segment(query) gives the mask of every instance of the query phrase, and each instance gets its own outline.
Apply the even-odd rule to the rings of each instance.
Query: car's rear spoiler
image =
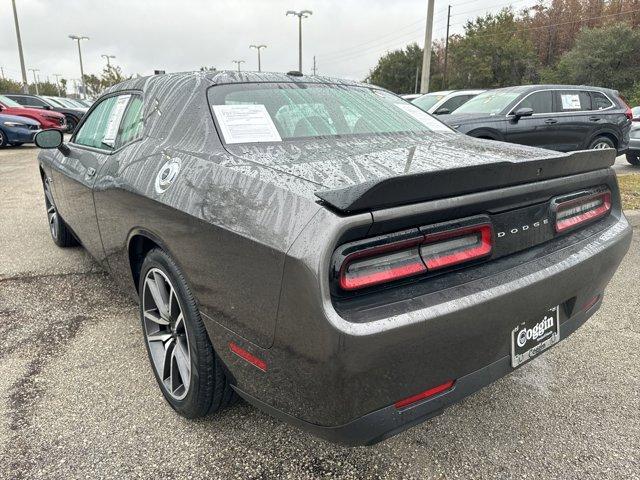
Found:
[[[391,177],[366,182],[345,188],[316,192],[316,196],[329,206],[343,213],[351,213],[384,208],[482,191],[587,172],[610,167],[615,162],[616,154],[615,149],[578,151],[559,155],[555,158],[534,159],[520,162],[499,162],[480,165]]]

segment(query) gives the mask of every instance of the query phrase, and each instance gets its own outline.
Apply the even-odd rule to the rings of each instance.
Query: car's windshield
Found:
[[[75,101],[69,98],[55,97],[55,99],[57,102],[62,104],[70,108],[81,108],[85,110],[86,106]]]
[[[209,99],[220,130],[226,143],[263,142],[300,138],[360,134],[375,134],[409,132],[452,132],[449,128],[413,105],[388,92],[374,88],[328,84],[272,83],[216,85],[209,89]]]
[[[60,107],[64,108],[65,106],[63,103],[58,100],[51,97],[45,96],[47,97],[43,97],[49,104],[56,107]]]
[[[505,109],[509,104],[517,98],[520,94],[519,92],[511,91],[488,91],[476,96],[455,110],[455,114],[485,114],[494,115],[499,113]]]
[[[7,107],[14,108],[24,108],[23,106],[11,99],[5,96],[1,95],[0,96],[0,103],[1,103]]]
[[[437,94],[426,94],[413,100],[412,103],[416,105],[422,109],[426,111],[429,109],[439,101],[447,95]]]

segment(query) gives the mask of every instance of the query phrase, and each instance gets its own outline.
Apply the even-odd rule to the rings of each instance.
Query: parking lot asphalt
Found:
[[[573,336],[510,375],[445,411],[442,415],[373,447],[344,448],[324,442],[240,403],[213,417],[191,422],[176,415],[163,400],[147,360],[135,304],[117,288],[80,248],[58,250],[49,237],[34,148],[0,149],[0,478],[298,478],[484,478],[489,479],[526,478],[565,479],[640,478],[640,237],[637,225],[631,249],[607,290],[603,307]]]

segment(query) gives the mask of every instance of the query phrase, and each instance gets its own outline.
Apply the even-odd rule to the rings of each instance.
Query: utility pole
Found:
[[[36,72],[38,72],[40,70],[36,68],[30,68],[29,71],[31,71],[33,74],[34,81],[36,93],[36,95],[39,95],[38,78],[37,80]]]
[[[421,78],[420,93],[428,93],[429,88],[430,70],[431,46],[432,42],[433,24],[434,0],[428,0],[428,4],[425,33],[425,40],[423,54],[422,73]]]
[[[267,46],[263,44],[259,45],[250,45],[250,48],[254,48],[257,50],[258,60],[258,72],[261,72],[261,53],[260,53],[262,48],[267,48]]]
[[[449,35],[450,26],[451,10],[451,4],[448,6],[447,21],[446,32],[445,49],[444,60],[443,83],[443,88],[446,89],[448,84],[448,57]]]
[[[15,27],[17,39],[18,49],[20,62],[21,66],[22,82],[22,93],[28,93],[28,83],[26,70],[25,65],[20,31],[15,0],[12,0],[12,4],[13,10]]]
[[[80,46],[82,40],[89,40],[89,37],[79,35],[75,35],[71,34],[73,35],[69,35],[69,38],[77,42],[79,58],[81,76],[82,94],[79,96],[82,98],[86,98],[86,87],[83,69],[82,55],[81,50],[81,44]]]
[[[237,69],[240,74],[241,71],[241,64],[246,62],[243,60],[232,60],[232,62],[237,64]]]
[[[107,64],[107,68],[110,69],[110,59],[114,59],[117,57],[113,55],[102,54],[101,57],[106,59]]]
[[[304,10],[297,12],[292,10],[286,11],[286,16],[293,15],[298,17],[299,23],[299,65],[298,71],[302,74],[302,19],[312,15],[312,11],[308,10]]]
[[[418,94],[418,81],[420,74],[420,67],[419,63],[416,67],[415,82],[414,93]]]
[[[58,96],[62,96],[61,90],[60,87],[59,78],[62,76],[59,74],[53,74],[56,80],[56,84],[58,93]]]
[[[0,75],[2,79],[5,79],[3,67],[1,65],[0,67]]]
[[[316,60],[316,56],[314,54],[313,59],[313,75],[315,76],[317,72]]]

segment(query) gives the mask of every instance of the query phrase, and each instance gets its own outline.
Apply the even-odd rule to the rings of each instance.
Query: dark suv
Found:
[[[40,96],[25,94],[6,94],[5,96],[26,107],[33,108],[37,108],[55,111],[61,113],[66,117],[67,129],[69,132],[73,132],[75,128],[86,112],[87,109],[65,107],[60,105]]]
[[[560,151],[607,148],[614,148],[621,154],[628,149],[632,111],[614,90],[584,86],[533,85],[510,87],[488,91],[475,97],[457,109],[454,114],[438,116],[441,120],[463,133],[476,137],[534,146]]]

